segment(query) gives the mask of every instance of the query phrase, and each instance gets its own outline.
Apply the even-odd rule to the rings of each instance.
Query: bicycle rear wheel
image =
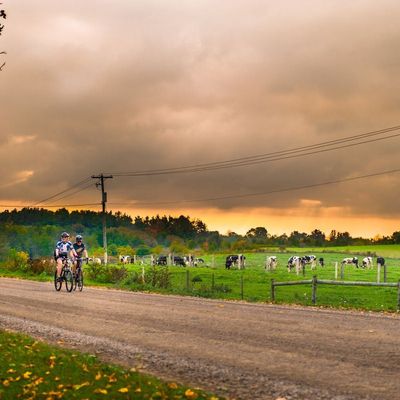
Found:
[[[74,285],[74,281],[72,273],[70,270],[66,270],[64,273],[64,276],[66,288],[67,291],[70,292],[73,290]]]
[[[59,291],[61,290],[62,282],[62,280],[58,280],[57,277],[57,269],[54,274],[54,285],[56,290]]]

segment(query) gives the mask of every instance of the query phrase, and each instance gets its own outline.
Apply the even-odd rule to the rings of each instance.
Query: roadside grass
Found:
[[[275,252],[246,254],[246,268],[242,270],[233,269],[225,270],[226,254],[204,255],[205,265],[200,267],[163,267],[142,266],[129,264],[125,266],[113,265],[106,267],[98,267],[100,273],[88,274],[89,268],[84,265],[86,285],[103,286],[135,291],[146,291],[167,294],[186,295],[229,300],[243,300],[251,302],[270,302],[271,280],[286,281],[309,279],[315,274],[320,279],[335,280],[335,263],[337,263],[340,271],[340,260],[353,254],[358,255],[360,262],[362,258],[359,254],[362,249],[363,254],[375,253],[379,247],[378,255],[385,255],[387,269],[387,282],[398,282],[400,278],[400,261],[396,258],[386,256],[387,253],[400,251],[400,246],[396,245],[386,246],[354,246],[354,253],[338,252],[340,248],[336,248],[330,254],[326,248],[315,252],[310,249],[299,249],[294,253],[283,253]],[[319,285],[317,291],[317,306],[380,311],[397,311],[397,288],[365,287],[351,287]],[[288,304],[311,305],[311,285],[276,287],[276,303]],[[325,266],[312,270],[307,266],[305,275],[296,276],[295,272],[288,273],[286,266],[289,256],[295,254],[311,254],[324,258]],[[344,281],[377,282],[377,265],[372,269],[358,269],[353,266],[345,266]],[[278,267],[275,271],[267,272],[264,268],[266,257],[270,255],[276,255],[278,259]],[[38,280],[48,280],[53,278],[43,274],[38,276]],[[111,273],[103,273],[105,268],[116,269]],[[32,278],[25,274],[17,273],[17,277]],[[15,272],[5,274],[0,270],[1,275],[15,276]],[[379,279],[383,282],[383,268]],[[142,278],[144,270],[144,283]]]
[[[101,363],[95,356],[84,354],[45,344],[27,336],[0,330],[0,399],[4,400],[25,399],[44,399],[48,400],[65,399],[181,399],[201,399],[218,400],[218,397],[197,389],[185,387],[173,382],[163,382],[155,378],[139,372],[134,368],[128,370],[118,366]]]

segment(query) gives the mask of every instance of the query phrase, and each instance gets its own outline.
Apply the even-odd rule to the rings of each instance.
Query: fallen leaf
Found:
[[[117,391],[121,393],[126,393],[130,390],[129,389],[125,387],[126,388],[121,388]]]

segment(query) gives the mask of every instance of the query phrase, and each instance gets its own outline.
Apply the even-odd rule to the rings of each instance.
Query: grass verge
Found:
[[[163,382],[153,377],[141,373],[133,368],[128,370],[118,366],[101,363],[95,356],[76,352],[53,346],[37,341],[27,336],[0,330],[0,399],[44,399],[48,400],[67,399],[191,399],[217,400],[219,398],[199,390],[181,386],[174,382]]]

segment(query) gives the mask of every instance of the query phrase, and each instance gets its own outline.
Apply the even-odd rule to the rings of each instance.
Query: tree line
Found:
[[[108,250],[110,255],[127,254],[145,255],[152,253],[159,254],[166,251],[177,253],[187,253],[199,250],[206,252],[239,252],[257,250],[270,246],[283,248],[290,247],[317,247],[400,243],[400,230],[389,236],[372,239],[351,236],[348,232],[340,232],[333,230],[327,235],[316,228],[310,233],[294,231],[289,234],[276,235],[270,234],[265,226],[252,228],[243,235],[231,231],[225,234],[209,230],[203,221],[182,215],[178,217],[167,216],[137,217],[133,219],[128,215],[120,212],[108,212],[106,215],[107,225]],[[97,252],[100,256],[102,252],[102,213],[88,210],[69,211],[64,208],[53,211],[42,208],[24,208],[20,210],[4,211],[0,213],[0,260],[4,260],[11,249],[27,252],[32,258],[50,256],[61,232],[67,230],[71,235],[82,234],[92,254]]]

